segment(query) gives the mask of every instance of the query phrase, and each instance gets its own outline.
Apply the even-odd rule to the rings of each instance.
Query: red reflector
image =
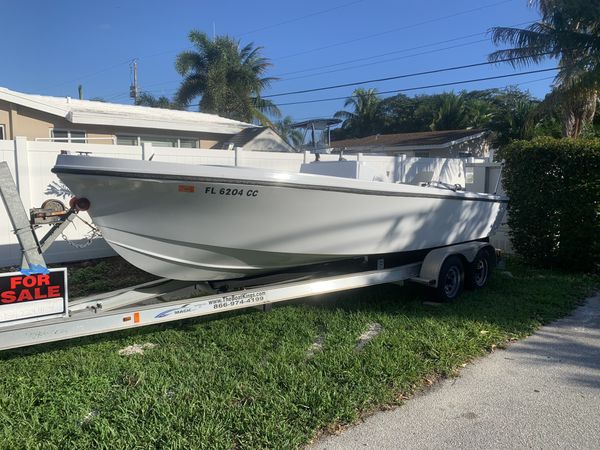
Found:
[[[91,204],[89,200],[86,198],[81,198],[77,200],[76,204],[77,208],[81,211],[86,211],[90,208]]]
[[[89,200],[86,198],[82,198],[72,197],[69,201],[69,205],[70,207],[75,209],[78,211],[86,211],[90,208],[91,204]]]
[[[195,191],[195,187],[192,185],[179,185],[178,188],[179,192],[185,192],[192,193]]]

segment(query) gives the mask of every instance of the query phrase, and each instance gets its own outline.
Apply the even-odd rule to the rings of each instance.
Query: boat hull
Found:
[[[162,277],[184,280],[218,280],[244,277],[283,270],[293,267],[368,255],[405,252],[454,244],[488,237],[499,220],[505,204],[488,196],[460,195],[450,191],[410,186],[391,185],[392,190],[386,190],[386,183],[363,182],[310,175],[285,174],[228,167],[221,168],[140,161],[118,168],[106,158],[84,157],[61,158],[54,170],[76,196],[89,198],[91,205],[89,213],[111,247],[133,265]]]

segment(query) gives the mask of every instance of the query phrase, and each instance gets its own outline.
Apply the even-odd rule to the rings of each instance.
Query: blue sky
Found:
[[[286,2],[282,1],[227,2],[179,0],[163,1],[21,1],[9,0],[3,2],[4,61],[0,73],[0,86],[29,93],[77,97],[77,84],[83,84],[85,98],[101,97],[114,102],[129,103],[128,92],[130,81],[129,60],[139,58],[139,87],[154,94],[172,96],[182,79],[173,68],[176,53],[190,47],[186,36],[191,29],[233,36],[244,43],[251,42],[264,47],[264,55],[272,60],[270,75],[281,77],[265,94],[271,94],[398,75],[484,61],[494,47],[485,32],[492,26],[511,26],[537,20],[537,11],[528,7],[526,0],[354,0]],[[506,64],[453,71],[364,85],[381,91],[408,88],[513,73],[514,69]],[[548,91],[553,71],[505,79],[485,81],[443,88],[419,89],[408,94],[440,92],[445,90],[480,89],[518,84],[540,98]],[[327,117],[342,108],[343,100],[318,103],[282,106],[283,113],[299,120],[311,117]],[[276,98],[279,103],[348,96],[355,87]],[[555,62],[549,61],[541,65],[519,71],[554,67]]]

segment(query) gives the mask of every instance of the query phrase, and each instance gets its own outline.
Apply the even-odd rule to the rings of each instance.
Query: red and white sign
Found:
[[[66,268],[49,269],[49,274],[25,274],[18,272],[0,274],[0,326],[12,325],[24,322],[67,316],[68,311],[67,273]]]

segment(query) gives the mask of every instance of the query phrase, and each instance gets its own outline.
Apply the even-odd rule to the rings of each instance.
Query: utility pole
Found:
[[[137,102],[138,97],[139,93],[138,79],[137,76],[137,62],[138,62],[137,58],[136,58],[131,61],[130,66],[131,73],[132,77],[132,83],[130,87],[130,97],[134,99],[134,102]]]

